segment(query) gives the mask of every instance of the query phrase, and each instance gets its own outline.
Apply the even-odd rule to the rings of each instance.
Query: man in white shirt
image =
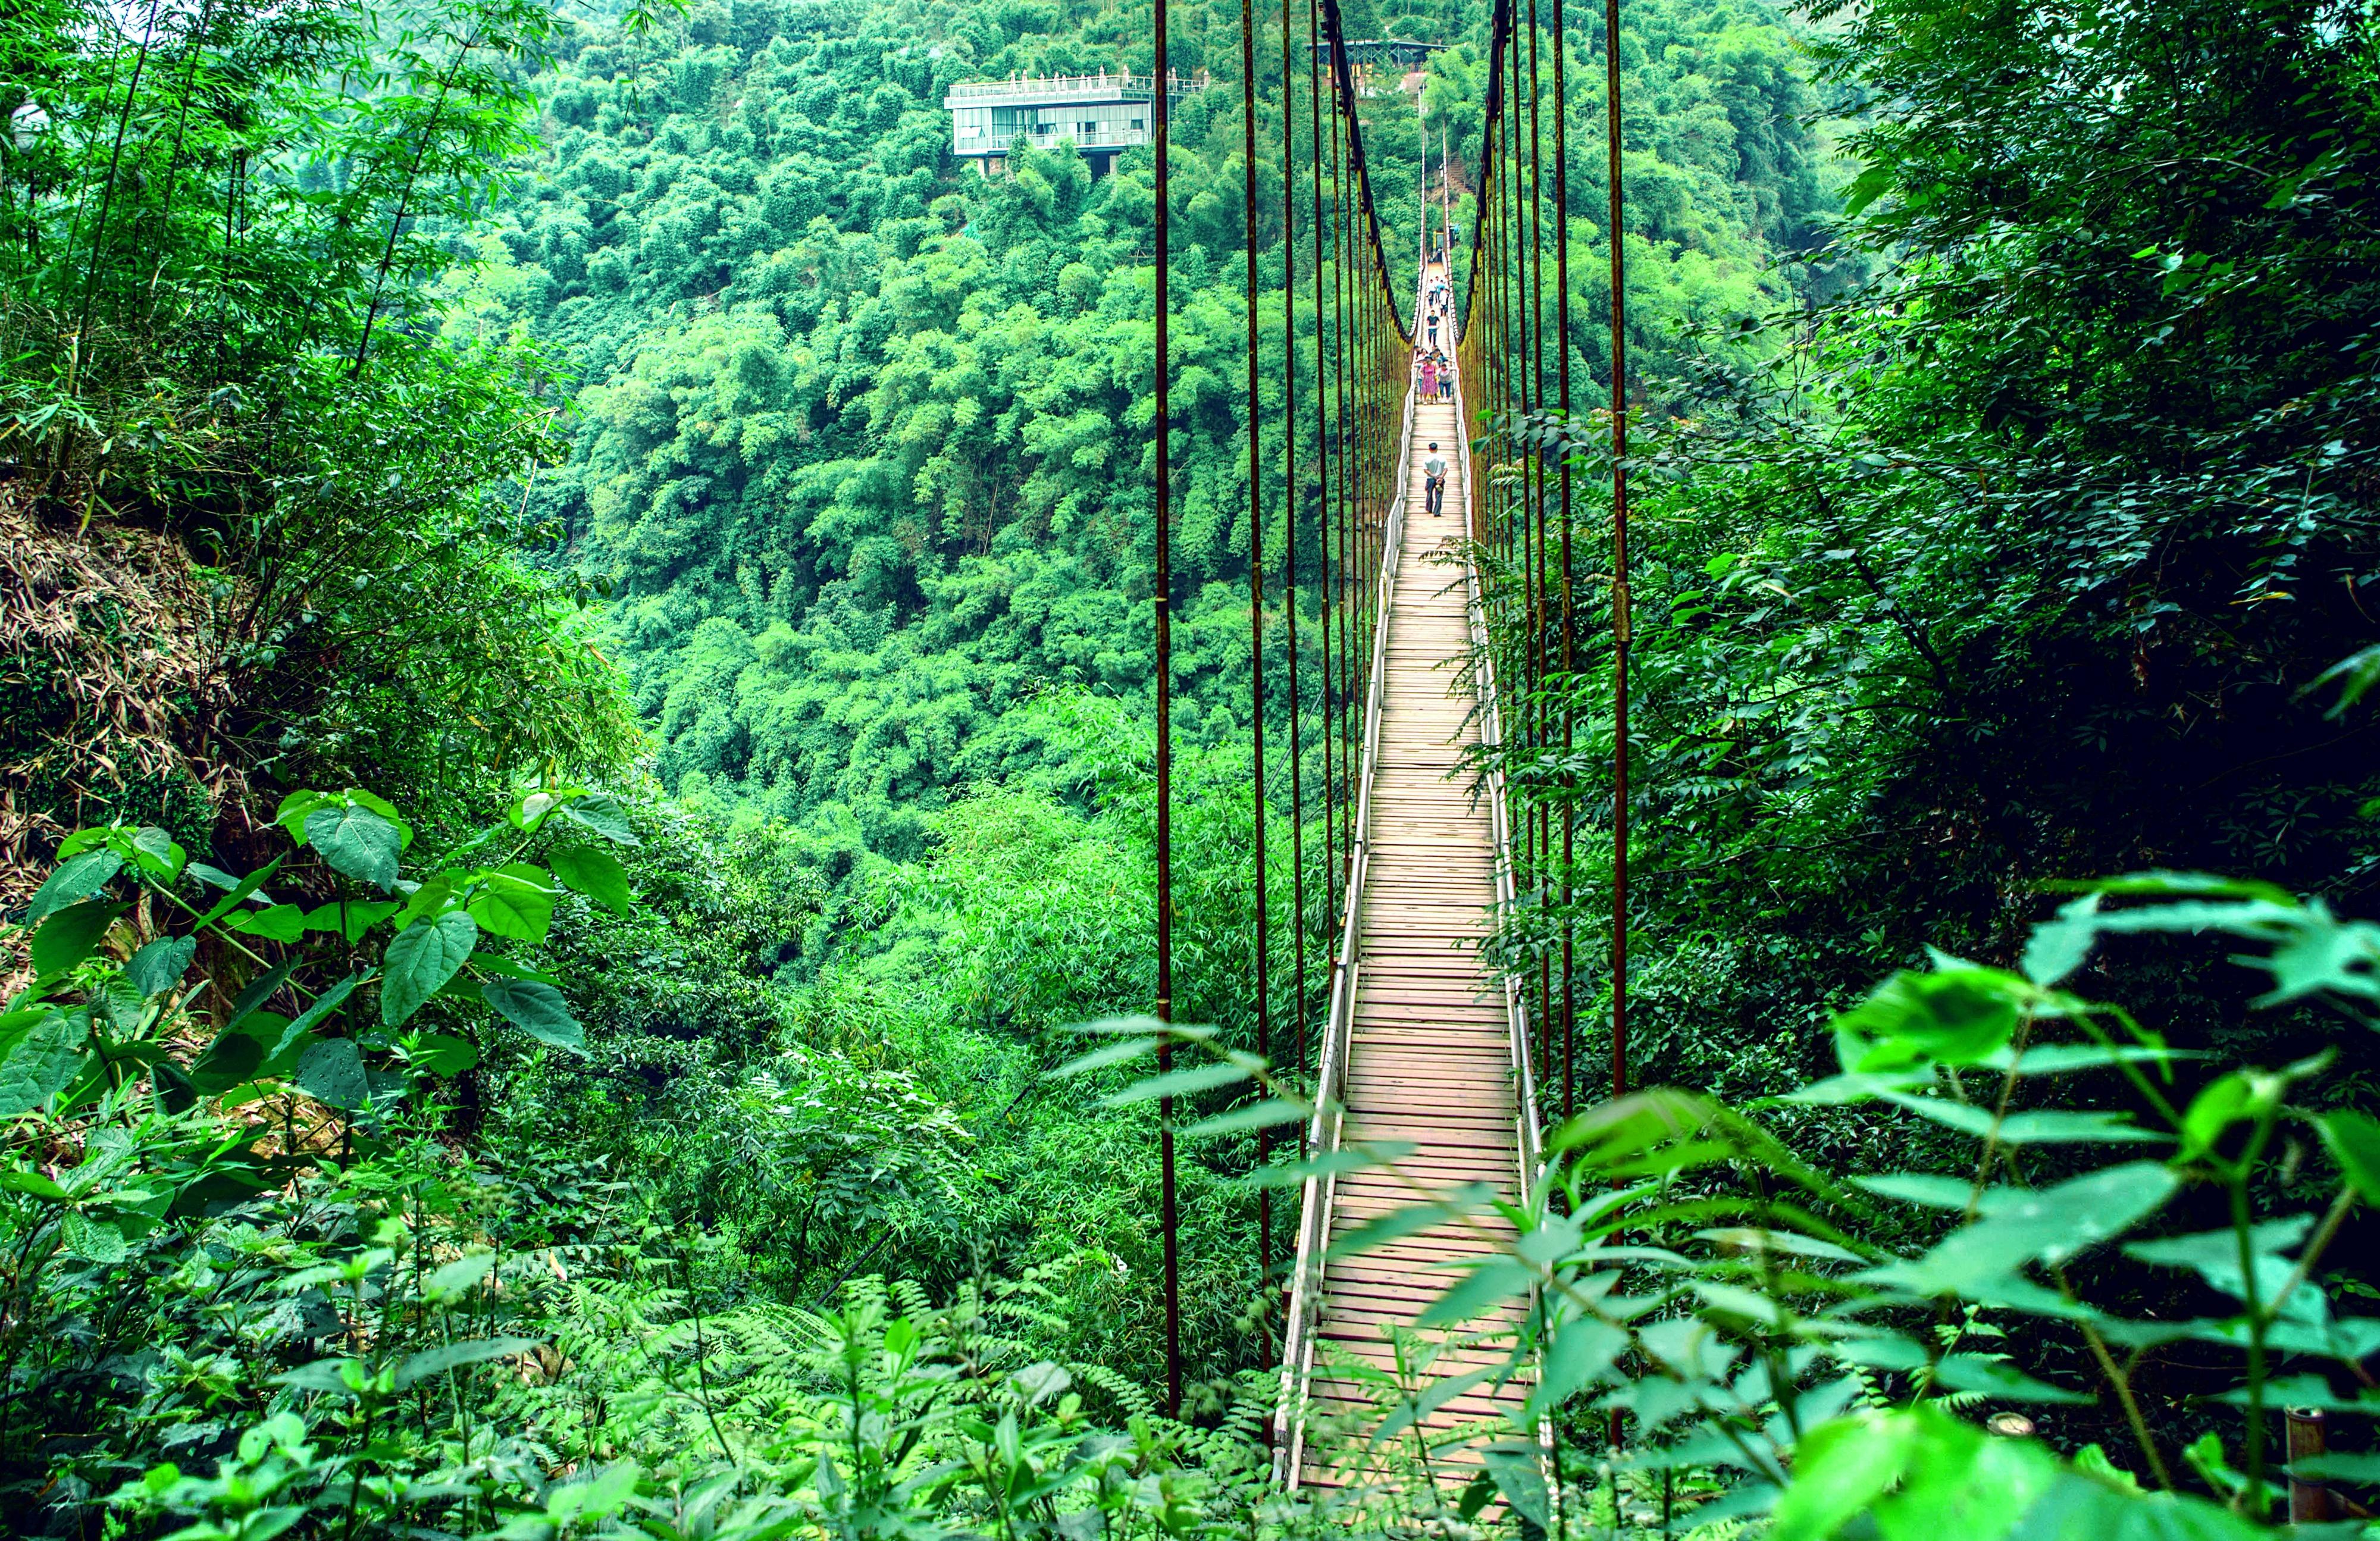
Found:
[[[1433,441],[1427,445],[1431,455],[1425,463],[1426,485],[1426,502],[1432,517],[1440,516],[1444,486],[1448,464],[1438,453],[1439,445]]]

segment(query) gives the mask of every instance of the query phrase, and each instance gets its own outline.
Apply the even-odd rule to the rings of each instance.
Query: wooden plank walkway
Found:
[[[1456,406],[1424,402],[1415,405],[1404,514],[1385,642],[1378,744],[1368,812],[1368,858],[1358,916],[1354,1000],[1345,1070],[1343,1143],[1404,1141],[1415,1147],[1388,1166],[1344,1174],[1329,1186],[1333,1240],[1378,1215],[1478,1183],[1510,1198],[1521,1171],[1512,1035],[1501,985],[1478,956],[1498,897],[1494,821],[1463,755],[1480,736],[1461,668],[1471,640],[1463,565],[1431,556],[1463,539],[1467,490]],[[1505,1358],[1494,1341],[1512,1313],[1449,1331],[1416,1332],[1417,1316],[1459,1276],[1452,1267],[1511,1239],[1512,1228],[1484,1204],[1471,1205],[1469,1218],[1487,1232],[1452,1222],[1324,1265],[1309,1388],[1311,1419],[1345,1418],[1363,1427],[1384,1389],[1360,1368],[1393,1373],[1396,1337],[1439,1347],[1423,1384]],[[1427,1415],[1431,1439],[1518,1412],[1527,1388],[1484,1383]],[[1384,1479],[1379,1462],[1307,1441],[1303,1481],[1322,1486]],[[1434,440],[1451,472],[1439,517],[1427,513],[1423,467]]]

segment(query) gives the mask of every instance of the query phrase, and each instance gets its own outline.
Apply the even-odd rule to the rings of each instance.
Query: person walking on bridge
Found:
[[[1439,370],[1434,358],[1425,357],[1419,368],[1419,396],[1425,401],[1434,399],[1438,387]]]
[[[1444,486],[1447,471],[1447,463],[1439,454],[1439,445],[1435,441],[1428,444],[1429,457],[1424,465],[1426,502],[1429,514],[1434,517],[1441,516]]]

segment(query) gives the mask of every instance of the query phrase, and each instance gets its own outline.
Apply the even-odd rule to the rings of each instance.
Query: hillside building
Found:
[[[976,161],[983,174],[990,176],[1019,139],[1044,149],[1068,140],[1089,161],[1095,177],[1108,173],[1120,152],[1153,142],[1154,79],[1148,76],[1100,71],[1096,74],[1013,78],[1004,81],[954,83],[944,101],[953,116],[953,154]],[[1169,100],[1173,103],[1208,88],[1208,77],[1203,69],[1191,78],[1169,74]]]

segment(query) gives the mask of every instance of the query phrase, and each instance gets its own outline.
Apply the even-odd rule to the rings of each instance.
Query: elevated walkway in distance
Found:
[[[1512,1230],[1484,1200],[1468,1201],[1462,1216],[1371,1250],[1328,1259],[1324,1245],[1380,1215],[1475,1185],[1510,1200],[1535,1153],[1534,1121],[1524,1117],[1527,1073],[1517,999],[1481,959],[1480,945],[1512,891],[1504,853],[1500,780],[1476,792],[1464,754],[1496,726],[1463,671],[1478,632],[1475,583],[1458,555],[1469,529],[1470,470],[1458,404],[1414,401],[1401,516],[1395,515],[1357,834],[1357,877],[1350,906],[1354,944],[1343,951],[1324,1051],[1322,1096],[1342,1110],[1319,1121],[1320,1147],[1399,1142],[1412,1147],[1388,1163],[1308,1183],[1284,1387],[1290,1413],[1283,1475],[1291,1486],[1344,1486],[1396,1480],[1416,1454],[1411,1432],[1378,1453],[1318,1437],[1326,1423],[1366,1430],[1398,1380],[1400,1338],[1406,1367],[1432,1356],[1420,1385],[1506,1360],[1520,1304],[1451,1329],[1418,1330],[1415,1319],[1456,1278],[1461,1262],[1510,1244]],[[1423,1437],[1435,1441],[1484,1423],[1506,1430],[1526,1398],[1526,1385],[1488,1379],[1427,1414]],[[1451,468],[1440,517],[1427,512],[1423,467],[1434,440]]]

